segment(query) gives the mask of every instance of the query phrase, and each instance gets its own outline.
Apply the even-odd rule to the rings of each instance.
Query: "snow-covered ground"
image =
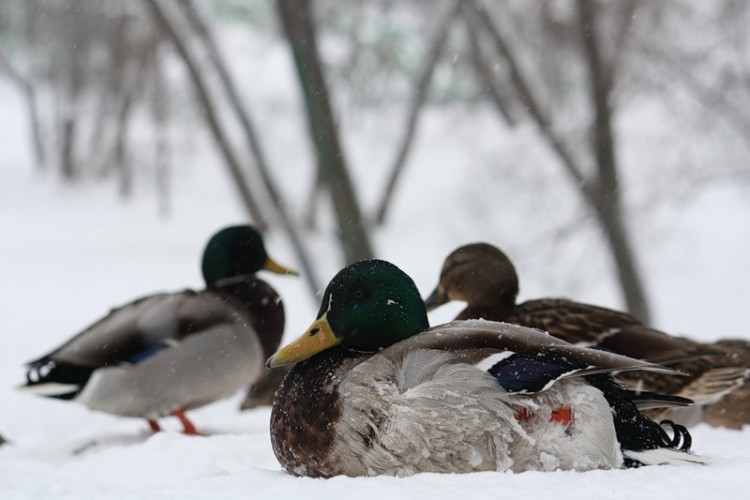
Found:
[[[138,189],[134,198],[123,204],[113,192],[88,182],[68,187],[47,176],[34,174],[26,142],[26,126],[19,94],[0,80],[0,346],[0,433],[10,442],[0,447],[0,496],[4,498],[362,498],[495,498],[515,496],[530,498],[746,498],[750,487],[750,428],[740,432],[699,426],[692,429],[695,451],[712,459],[708,466],[658,467],[614,471],[453,475],[426,474],[408,478],[389,478],[312,480],[292,477],[281,470],[271,450],[268,431],[269,409],[238,412],[239,397],[192,412],[192,421],[210,436],[190,438],[179,433],[177,422],[165,420],[166,432],[151,436],[143,421],[118,418],[62,402],[35,397],[12,390],[24,380],[23,362],[46,352],[115,306],[147,293],[202,286],[198,261],[205,239],[218,228],[244,219],[221,165],[200,133],[189,151],[178,156],[171,218],[158,218],[156,197],[149,187]],[[525,231],[546,217],[554,219],[557,205],[518,193],[518,209],[511,209],[506,197],[504,212],[494,212],[492,195],[467,201],[463,196],[480,185],[470,177],[488,174],[471,163],[481,163],[497,144],[490,135],[498,131],[488,124],[481,134],[453,116],[443,120],[434,110],[428,114],[389,225],[374,235],[379,256],[402,266],[426,294],[435,284],[443,257],[457,245],[481,239],[512,247],[522,279],[522,299],[545,295],[567,295],[605,305],[619,306],[605,263],[590,238],[566,246],[559,261],[553,262],[554,248],[537,248]],[[668,330],[706,340],[727,337],[750,337],[745,319],[750,291],[750,222],[747,189],[719,183],[679,206],[641,215],[636,231],[658,324]],[[264,129],[271,143],[286,146],[270,152],[279,179],[302,179],[306,182],[284,184],[299,213],[313,162],[296,139],[301,132],[268,120]],[[357,180],[381,186],[394,137],[370,136],[372,126],[364,119],[348,145]],[[297,335],[311,322],[317,308],[300,279],[267,276],[283,297],[287,308],[287,339]],[[339,268],[339,258],[325,242],[314,239],[311,248],[327,279]],[[294,266],[294,254],[278,232],[267,238],[268,251],[280,262]],[[431,317],[433,323],[448,319],[456,310],[449,308]],[[372,206],[377,190],[363,190],[365,202]],[[505,187],[501,197],[513,194],[514,187]],[[514,229],[521,243],[513,247]],[[266,64],[282,66],[277,57]]]

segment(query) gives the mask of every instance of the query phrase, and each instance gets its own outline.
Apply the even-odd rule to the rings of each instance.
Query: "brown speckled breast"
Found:
[[[234,303],[248,312],[251,323],[256,332],[264,350],[264,358],[270,357],[279,346],[284,330],[285,318],[283,302],[277,292],[266,282],[253,276],[244,281],[212,289],[213,291],[222,297],[225,301]]]
[[[341,416],[340,397],[338,389],[342,376],[367,356],[340,349],[331,349],[295,366],[284,379],[276,394],[271,415],[270,429],[273,450],[281,465],[292,474],[300,476],[321,477],[330,477],[338,473],[337,457],[331,455],[332,446],[336,436],[335,424]]]

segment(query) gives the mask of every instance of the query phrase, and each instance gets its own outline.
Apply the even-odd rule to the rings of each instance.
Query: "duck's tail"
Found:
[[[683,426],[667,420],[659,424],[642,413],[637,406],[643,396],[622,387],[609,377],[595,375],[587,377],[588,381],[602,391],[612,409],[616,433],[627,467],[637,467],[643,465],[670,464],[707,463],[705,459],[690,453],[692,439],[688,430]],[[664,429],[668,425],[673,432],[672,436]],[[651,393],[646,400],[655,401]],[[673,398],[667,398],[664,402],[668,402]]]
[[[685,397],[660,394],[646,391],[627,391],[629,394],[629,398],[638,409],[642,411],[650,409],[661,408],[683,408],[692,406],[694,401]]]
[[[710,463],[709,459],[694,454],[678,450],[665,448],[639,451],[629,450],[623,450],[623,454],[626,466],[631,467],[637,467],[647,465],[688,465],[693,464],[702,465],[706,465]]]
[[[69,400],[75,398],[82,390],[92,375],[94,368],[46,359],[30,363],[26,376],[27,380],[25,384],[18,387],[19,390],[47,397]]]

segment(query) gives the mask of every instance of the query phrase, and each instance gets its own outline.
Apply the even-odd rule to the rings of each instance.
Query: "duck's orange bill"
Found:
[[[279,264],[269,257],[268,257],[263,265],[263,269],[272,272],[280,274],[284,274],[298,276],[299,274],[298,272],[292,269],[283,266]]]
[[[281,366],[291,365],[304,360],[324,350],[338,345],[341,341],[333,332],[327,320],[327,313],[315,320],[305,333],[296,340],[277,351],[266,363],[267,368],[273,368]]]

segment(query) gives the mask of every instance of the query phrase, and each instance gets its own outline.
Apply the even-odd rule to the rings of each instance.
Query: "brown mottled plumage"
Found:
[[[338,389],[342,377],[352,366],[368,356],[367,354],[341,350],[329,356],[322,356],[299,364],[285,378],[276,392],[270,426],[272,443],[279,462],[289,471],[300,476],[325,477],[332,475],[331,470],[343,469],[343,464],[331,463],[339,459],[332,454],[334,434],[330,427],[340,418],[342,411]]]
[[[426,302],[428,310],[452,300],[466,301],[467,306],[455,319],[483,318],[488,320],[503,321],[544,330],[556,337],[580,345],[594,346],[628,356],[667,365],[686,374],[681,376],[650,373],[623,373],[617,379],[631,387],[693,399],[699,407],[709,407],[744,384],[747,391],[748,363],[726,354],[724,348],[670,335],[647,326],[630,314],[609,309],[562,299],[547,298],[516,304],[519,287],[515,268],[507,256],[494,246],[482,242],[461,247],[446,257],[441,273],[439,284]],[[677,410],[684,414],[671,416],[689,424],[697,423],[701,415],[685,414],[686,410]],[[749,423],[750,411],[741,410],[731,414],[743,413],[744,423]],[[671,410],[667,409],[651,415],[656,418],[666,416]],[[721,418],[713,417],[711,421],[716,425],[736,426],[736,424],[721,424]]]
[[[706,407],[703,420],[710,425],[736,429],[740,429],[750,422],[750,383],[746,383],[741,387],[736,389],[716,403]],[[742,339],[724,339],[716,342],[713,346],[724,350],[728,358],[750,369],[750,342]]]

